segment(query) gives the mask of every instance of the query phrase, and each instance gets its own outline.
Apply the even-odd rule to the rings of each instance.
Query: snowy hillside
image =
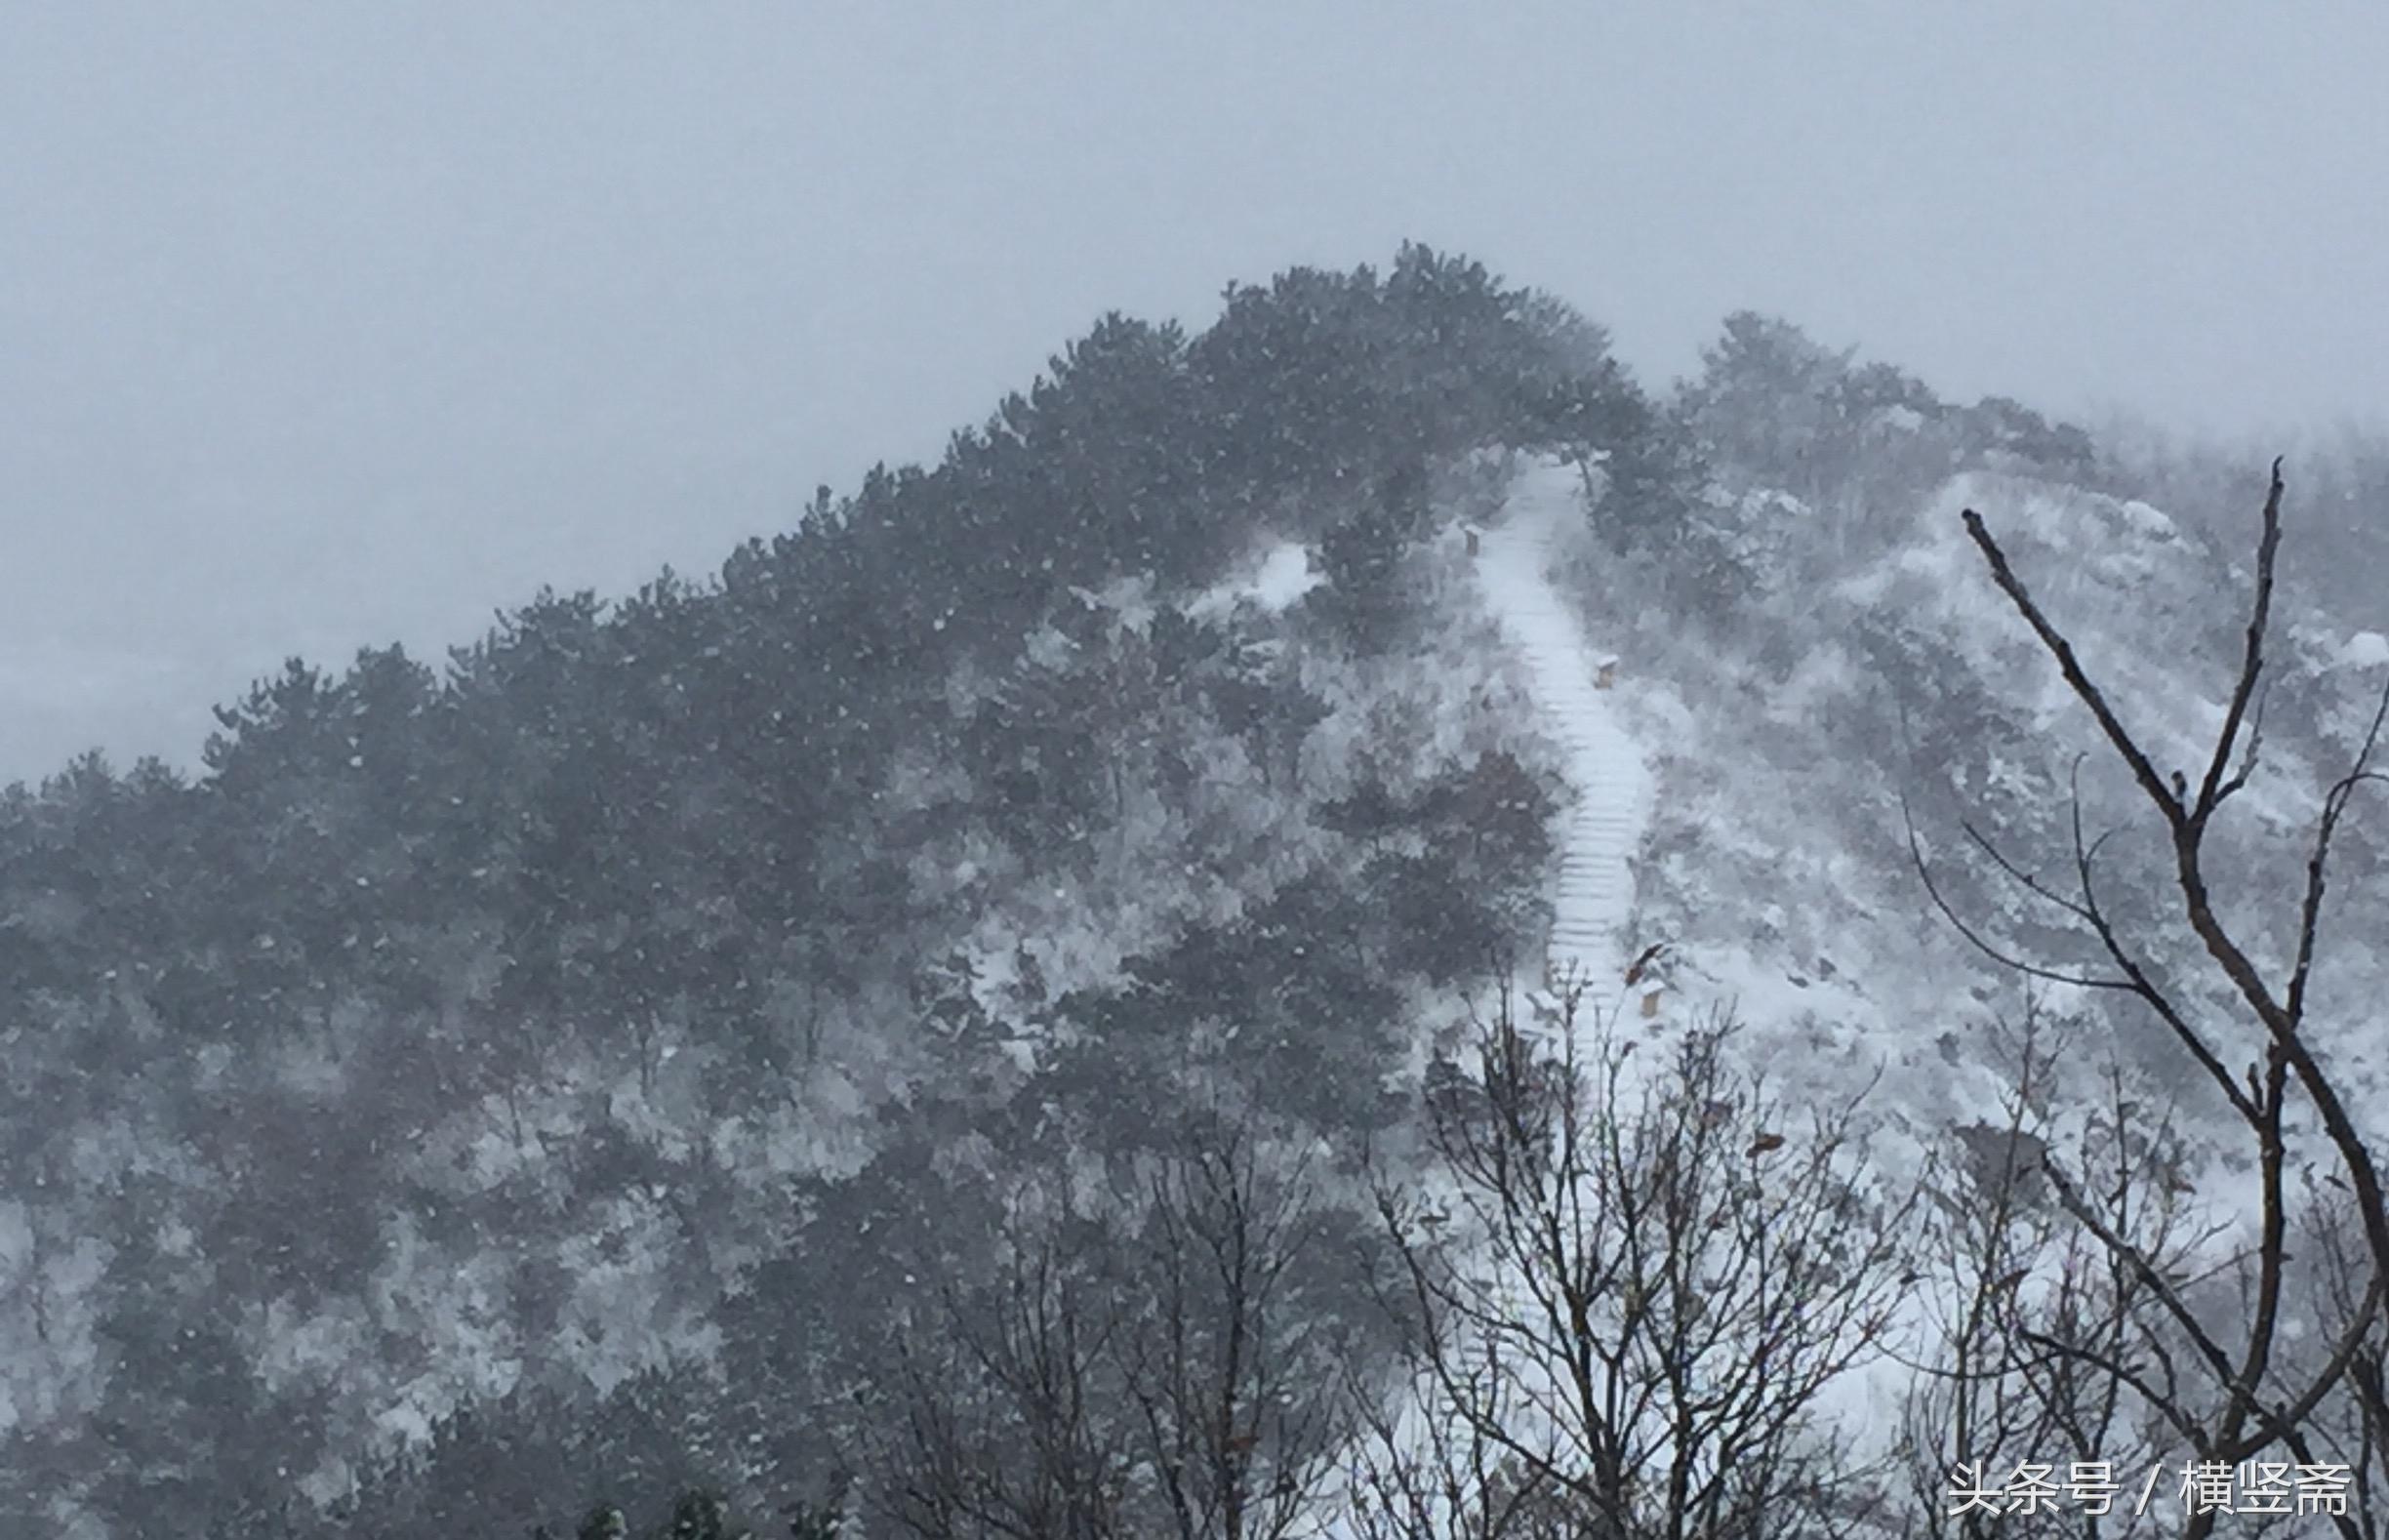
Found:
[[[542,592],[434,669],[390,646],[333,669],[296,661],[219,712],[200,775],[87,757],[0,800],[0,1530],[114,1540],[198,1521],[226,1534],[477,1534],[631,1489],[639,1532],[736,1533],[712,1503],[818,1516],[853,1495],[895,1534],[1059,1533],[1048,1500],[1087,1504],[1086,1534],[1222,1533],[1253,1502],[1303,1531],[1387,1432],[1475,1439],[1434,1522],[1352,1531],[1365,1540],[1449,1540],[1457,1508],[1521,1524],[1762,1540],[1787,1503],[1835,1533],[1921,1537],[1951,1460],[2032,1457],[2098,1405],[2117,1453],[2279,1451],[2234,1390],[2050,1387],[2052,1334],[2115,1332],[2209,1377],[2222,1359],[2339,1451],[2389,1354],[2368,1303],[2362,1136],[2387,1133],[2389,848],[2368,804],[2329,794],[2372,731],[2389,647],[2361,584],[2370,534],[2292,518],[2256,706],[2234,740],[2229,801],[2200,806],[2206,756],[2232,711],[2255,550],[2244,481],[2124,460],[2004,398],[1966,405],[1746,314],[1666,400],[1627,380],[1589,321],[1475,264],[1410,246],[1385,274],[1296,269],[1231,294],[1206,331],[1109,316],[929,466],[880,470],[694,582],[668,573],[622,599]],[[2147,757],[2135,782],[1989,569],[1968,510]],[[2316,820],[2347,807],[2317,932],[2299,928]]]
[[[1788,1074],[1885,1063],[1900,1098],[1934,1124],[1981,1114],[1990,1086],[1974,1080],[1976,1024],[2021,1008],[2019,981],[1967,945],[1927,901],[1905,840],[1908,818],[1955,902],[2020,946],[2045,946],[2062,962],[2087,959],[2057,914],[1991,869],[1964,832],[1969,821],[2039,871],[2064,859],[2077,757],[2088,829],[2119,831],[2108,854],[2122,913],[2142,915],[2132,871],[2161,883],[2163,852],[2090,722],[1989,579],[1959,524],[1962,507],[1980,509],[2162,761],[2189,768],[2212,741],[2240,642],[2232,562],[2144,505],[2031,479],[1968,474],[1917,498],[1867,548],[1845,549],[1834,519],[1779,494],[1748,493],[1716,510],[1719,525],[1770,551],[1770,564],[1724,627],[1684,628],[1650,610],[1633,570],[1579,566],[1574,593],[1584,613],[1638,615],[1636,663],[1611,698],[1654,755],[1668,790],[1652,822],[1643,925],[1713,996],[1739,1000],[1755,1028],[1789,1048]],[[2222,895],[2233,920],[2279,946],[2325,771],[2354,754],[2380,673],[2357,627],[2309,614],[2285,627],[2261,770],[2213,835],[2250,876]],[[2379,957],[2344,952],[2321,986],[2340,1010],[2388,982]],[[2359,932],[2383,896],[2369,882],[2342,892],[2346,926]],[[2373,870],[2372,835],[2352,831],[2346,858],[2351,878]],[[2062,1011],[2096,1011],[2104,1003],[2051,985],[2041,1002]],[[2200,976],[2196,938],[2176,933],[2166,944],[2187,978]],[[2368,1032],[2340,1045],[2353,1066],[2378,1067]],[[1781,574],[1802,568],[1815,579],[1792,589]]]

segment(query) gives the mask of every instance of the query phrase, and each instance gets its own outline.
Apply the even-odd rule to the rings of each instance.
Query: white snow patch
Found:
[[[2126,523],[2136,532],[2156,539],[2168,540],[2176,538],[2177,528],[2170,517],[2148,504],[2135,500],[2126,500],[2119,507]]]
[[[1320,582],[1320,576],[1313,570],[1307,548],[1289,542],[1268,552],[1250,583],[1249,595],[1264,609],[1274,613],[1288,607]]]
[[[2389,664],[2389,638],[2377,631],[2364,630],[2351,635],[2339,650],[2337,660],[2340,668],[2370,669]]]
[[[1293,541],[1279,541],[1262,547],[1228,578],[1187,604],[1184,611],[1192,619],[1208,620],[1231,612],[1248,603],[1272,615],[1285,610],[1323,581],[1323,576],[1314,568],[1309,548]]]

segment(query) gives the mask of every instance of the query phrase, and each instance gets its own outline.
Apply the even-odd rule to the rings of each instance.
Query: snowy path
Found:
[[[1594,648],[1548,578],[1553,558],[1584,517],[1579,476],[1572,467],[1546,463],[1526,468],[1514,484],[1500,520],[1480,536],[1478,571],[1488,604],[1527,668],[1529,691],[1544,728],[1561,747],[1563,771],[1578,799],[1564,816],[1555,918],[1547,953],[1549,977],[1584,985],[1574,1035],[1587,1064],[1599,1031],[1615,1018],[1622,1030],[1650,1025],[1639,1020],[1640,989],[1624,984],[1635,892],[1631,862],[1641,842],[1653,805],[1656,782],[1615,709],[1614,697],[1595,684],[1609,655]],[[1842,1377],[1819,1398],[1817,1411],[1872,1453],[1890,1431],[1883,1408],[1898,1406],[1906,1382],[1900,1364],[1888,1358]],[[1907,1325],[1924,1325],[1927,1298],[1920,1291],[1905,1300]],[[1619,1068],[1624,1105],[1635,1105],[1629,1082],[1652,1071],[1647,1057],[1632,1077]]]
[[[1565,533],[1582,525],[1581,479],[1568,466],[1543,462],[1523,471],[1512,488],[1502,518],[1481,537],[1477,569],[1489,606],[1528,669],[1529,690],[1545,729],[1561,747],[1563,771],[1577,797],[1563,824],[1554,924],[1546,952],[1550,980],[1584,985],[1582,1024],[1607,1021],[1623,1002],[1626,951],[1635,893],[1631,863],[1644,832],[1652,791],[1652,777],[1597,678],[1606,656],[1594,649],[1549,580],[1550,563]]]
[[[1574,799],[1560,815],[1555,916],[1546,953],[1546,980],[1582,986],[1575,1043],[1587,1074],[1599,1075],[1594,1056],[1613,1021],[1621,1038],[1666,1023],[1641,1021],[1644,986],[1626,986],[1636,892],[1632,866],[1654,807],[1655,779],[1621,718],[1614,696],[1598,683],[1612,656],[1594,647],[1550,579],[1553,564],[1582,528],[1581,481],[1573,467],[1544,462],[1527,467],[1514,482],[1500,517],[1478,537],[1477,572],[1487,605],[1524,669],[1538,725],[1560,747],[1560,767]],[[1827,1423],[1857,1439],[1865,1454],[1884,1453],[1884,1407],[1898,1407],[1905,1370],[1889,1358],[1841,1377],[1819,1397],[1815,1409]],[[1518,1398],[1510,1415],[1531,1424],[1535,1407],[1565,1403],[1564,1365],[1513,1358],[1510,1366]],[[1415,1454],[1429,1449],[1433,1396],[1405,1404],[1396,1415],[1396,1440]],[[1616,1093],[1625,1109],[1640,1105],[1635,1085],[1658,1068],[1646,1052],[1631,1072],[1618,1060]],[[1532,1315],[1514,1278],[1504,1277],[1493,1284],[1522,1319]],[[1321,1532],[1331,1540],[1350,1540],[1356,1528],[1349,1515],[1336,1515]],[[1537,1015],[1550,1019],[1552,988],[1527,992]],[[1559,1429],[1548,1426],[1521,1434],[1565,1441]],[[1922,1311],[1925,1297],[1920,1290],[1905,1299],[1910,1312]]]
[[[1644,833],[1653,792],[1653,777],[1597,678],[1608,656],[1593,647],[1549,579],[1553,560],[1584,519],[1580,476],[1571,466],[1544,461],[1525,468],[1514,483],[1499,519],[1479,535],[1477,570],[1488,608],[1525,667],[1539,727],[1559,744],[1573,801],[1561,816],[1555,913],[1542,978],[1532,981],[1526,998],[1547,1021],[1554,1004],[1549,984],[1582,984],[1575,1034],[1589,1070],[1597,1033],[1622,1012],[1635,890],[1631,862]],[[1416,1451],[1427,1444],[1423,1406],[1414,1402],[1397,1413],[1397,1441]],[[1350,1517],[1336,1516],[1321,1532],[1330,1540],[1351,1540]],[[1524,1394],[1557,1395],[1557,1388],[1545,1384]]]

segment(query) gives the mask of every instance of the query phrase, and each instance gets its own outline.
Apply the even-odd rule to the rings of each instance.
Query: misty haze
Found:
[[[1827,5],[1158,10],[275,4],[16,9],[0,63],[0,1538],[503,1540],[1964,1540],[1999,1536],[2389,1535],[2388,956],[2389,277],[2389,12]]]

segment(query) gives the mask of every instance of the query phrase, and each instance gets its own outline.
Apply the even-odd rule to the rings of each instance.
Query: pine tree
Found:
[[[602,1503],[591,1510],[577,1531],[577,1540],[626,1540],[628,1533],[628,1523],[621,1509],[615,1505]]]
[[[750,1533],[744,1526],[733,1524],[724,1501],[711,1493],[693,1491],[683,1494],[677,1502],[666,1540],[747,1540]]]

